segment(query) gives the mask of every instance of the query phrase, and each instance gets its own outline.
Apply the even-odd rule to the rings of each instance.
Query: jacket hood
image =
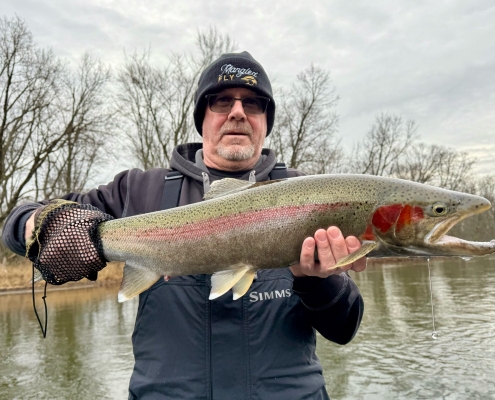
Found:
[[[177,170],[183,174],[199,181],[203,181],[203,173],[207,173],[211,182],[220,178],[209,173],[209,172],[202,160],[202,152],[198,153],[199,150],[202,150],[202,143],[186,143],[178,146],[174,148],[170,163],[170,167]],[[253,170],[255,171],[256,181],[263,181],[267,179],[269,174],[274,167],[277,161],[274,152],[269,149],[263,149],[260,159]],[[248,171],[241,179],[248,180],[249,176],[252,171]]]

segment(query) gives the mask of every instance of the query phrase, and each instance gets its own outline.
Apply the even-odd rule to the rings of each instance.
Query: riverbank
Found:
[[[32,264],[26,259],[14,254],[14,257],[7,259],[6,257],[0,265],[0,294],[5,293],[25,292],[31,290],[32,268]],[[51,290],[60,290],[108,285],[114,285],[121,282],[123,274],[123,263],[111,262],[104,269],[99,272],[97,281],[90,281],[86,279],[76,282],[71,282],[58,286],[50,286]],[[401,257],[402,258],[376,258],[368,259],[368,267],[390,263],[397,264],[408,264],[413,259]],[[42,290],[44,287],[44,280],[35,284],[35,290]]]
[[[0,295],[3,293],[11,293],[31,291],[32,265],[27,259],[15,255],[15,257],[8,258],[4,258],[2,263],[0,263]],[[76,282],[71,282],[58,286],[50,286],[50,290],[61,290],[77,288],[94,287],[108,285],[115,285],[121,283],[124,263],[110,262],[104,269],[99,272],[97,281],[90,281],[86,279]],[[382,266],[386,264],[397,265],[406,265],[417,262],[418,258],[396,257],[389,257],[385,258],[369,258],[367,264],[368,268],[375,266]],[[35,284],[35,290],[43,290],[44,286],[44,280]],[[444,257],[434,257],[438,260],[444,260],[449,259]],[[489,256],[488,258],[495,260],[495,256]]]
[[[15,258],[8,260],[5,259],[0,265],[0,293],[8,293],[23,292],[27,290],[31,290],[32,270],[32,263],[26,259],[16,256]],[[86,287],[92,287],[106,285],[113,285],[118,283],[122,280],[123,272],[123,263],[111,262],[102,270],[98,274],[98,278],[96,282],[85,279],[77,282],[69,282],[63,285],[57,286],[51,286],[51,289],[68,289]],[[35,284],[35,290],[40,290],[44,288],[44,280]]]

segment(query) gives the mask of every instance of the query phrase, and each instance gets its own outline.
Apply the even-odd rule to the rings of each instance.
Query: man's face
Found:
[[[267,129],[266,113],[259,115],[250,115],[245,113],[241,101],[235,101],[234,105],[228,114],[224,114],[212,112],[207,105],[203,122],[203,152],[205,164],[209,167],[229,171],[247,170],[253,168],[260,156]],[[240,98],[257,94],[247,88],[231,88],[223,90],[221,94],[228,94]]]

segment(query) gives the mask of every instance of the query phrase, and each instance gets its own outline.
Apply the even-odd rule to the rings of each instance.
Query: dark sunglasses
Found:
[[[244,110],[246,114],[255,115],[259,115],[265,113],[270,99],[262,96],[248,96],[240,98],[235,98],[234,96],[226,94],[211,94],[204,96],[208,101],[209,108],[212,112],[219,113],[229,113],[237,100],[241,101]]]

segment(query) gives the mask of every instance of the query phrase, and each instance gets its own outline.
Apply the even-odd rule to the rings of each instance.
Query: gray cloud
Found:
[[[213,25],[239,42],[239,50],[248,50],[263,64],[271,76],[281,85],[290,84],[296,74],[312,62],[331,71],[334,83],[341,99],[337,111],[341,115],[340,132],[344,143],[349,147],[366,133],[378,112],[400,113],[405,119],[414,119],[424,140],[431,143],[445,144],[470,152],[479,158],[478,169],[485,173],[494,171],[495,82],[493,75],[495,68],[495,11],[492,0],[435,2],[382,1],[326,2],[312,0],[301,2],[252,1],[248,2],[190,1],[173,2],[124,0],[75,1],[51,0],[3,0],[2,11],[7,16],[19,15],[27,21],[37,42],[44,46],[51,46],[57,54],[75,60],[88,49],[115,66],[122,62],[124,49],[129,52],[151,48],[158,62],[173,51],[193,51],[196,31]]]

